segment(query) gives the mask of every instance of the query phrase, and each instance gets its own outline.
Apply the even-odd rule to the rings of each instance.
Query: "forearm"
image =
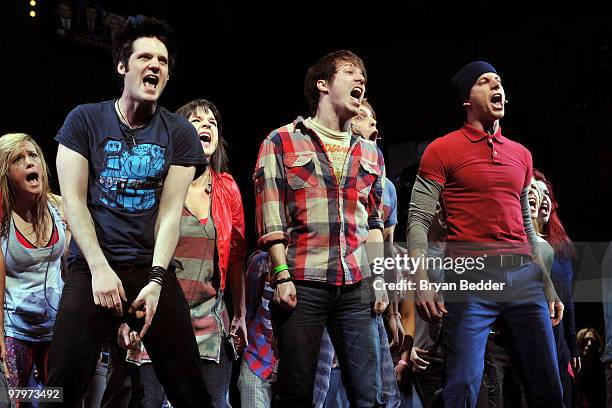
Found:
[[[63,205],[67,220],[70,227],[71,235],[76,241],[91,270],[92,275],[96,274],[98,270],[102,269],[108,266],[108,262],[102,251],[98,241],[93,221],[90,213],[85,202],[78,198],[71,198],[65,197]]]
[[[245,277],[243,263],[235,262],[237,263],[230,263],[228,269],[229,281],[231,289],[235,317],[246,317],[245,294]]]
[[[440,184],[432,180],[417,176],[412,192],[408,220],[408,225],[406,233],[406,237],[409,254],[412,258],[417,258],[426,256],[428,249],[427,233],[435,215],[436,208],[442,188]],[[426,272],[422,267],[416,273],[418,278]]]
[[[270,257],[272,270],[279,265],[286,264],[286,258],[285,247],[283,243],[279,242],[270,246],[268,250]]]
[[[152,266],[160,266],[164,268],[167,268],[173,256],[179,239],[180,221],[180,213],[178,217],[170,215],[163,215],[160,213],[158,217],[157,231],[155,241],[154,252]]]
[[[546,296],[549,301],[558,300],[559,298],[554,288],[551,278],[551,272],[550,270],[552,262],[546,262],[542,257],[538,248],[538,238],[531,219],[528,194],[529,192],[529,187],[525,187],[521,193],[521,206],[524,229],[529,243],[531,245],[532,255],[534,262],[543,272],[543,279],[544,289]]]
[[[174,254],[179,238],[181,212],[187,193],[190,184],[195,173],[195,167],[173,166],[172,165],[165,180],[156,221],[155,234],[155,242],[152,266],[159,266],[167,268]]]
[[[383,238],[384,242],[393,243],[394,235],[395,225],[392,225],[392,226],[384,228],[383,233]]]
[[[366,246],[366,250],[368,258],[370,264],[374,263],[374,260],[382,258],[385,256],[384,252],[383,237],[381,229],[369,229],[368,236]],[[384,278],[384,273],[380,276]]]
[[[415,332],[415,311],[414,302],[410,301],[404,301],[399,304],[402,323],[404,329],[405,335],[408,335],[414,338]]]

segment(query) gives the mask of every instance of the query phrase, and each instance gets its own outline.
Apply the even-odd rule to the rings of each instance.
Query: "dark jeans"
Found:
[[[361,284],[336,286],[320,283],[296,281],[297,306],[289,311],[271,303],[275,334],[278,339],[279,354],[278,379],[278,393],[275,403],[276,407],[312,407],[314,381],[323,328],[326,324],[340,364],[342,375],[342,380],[352,407],[368,407],[381,406],[383,402],[376,400],[381,394],[380,357],[380,348],[376,323],[367,296],[362,301]]]
[[[612,362],[608,362],[605,369],[606,375],[606,391],[607,395],[606,404],[606,408],[612,408]]]
[[[427,359],[427,355],[423,358],[431,363],[430,364],[425,371],[415,374],[415,387],[416,387],[422,402],[423,407],[426,408],[434,407],[436,392],[439,392],[442,388],[442,362],[429,360]]]
[[[126,322],[135,330],[140,330],[144,321],[127,312],[129,306],[148,281],[148,267],[115,266],[114,270],[122,282],[128,302],[123,304],[124,317],[116,317],[107,309],[95,305],[93,301],[90,270],[85,262],[76,262],[70,265],[70,272],[64,288],[56,321],[54,338],[50,349],[48,387],[64,387],[64,407],[76,407],[85,392],[88,383],[95,369],[102,345],[110,339],[122,321]],[[200,372],[201,368],[198,350],[190,319],[188,306],[175,275],[171,274],[161,293],[155,316],[147,333],[142,340],[154,364],[156,374],[162,384],[171,403],[178,408],[210,406],[210,399]]]
[[[494,297],[484,299],[473,293],[462,301],[448,302],[446,306],[448,313],[444,318],[445,375],[444,396],[446,408],[469,406],[473,408],[476,404],[483,374],[485,345],[491,328],[498,316],[503,316],[512,338],[511,348],[515,351],[516,361],[524,380],[527,402],[530,407],[564,407],[552,327],[547,304],[543,291],[541,271],[533,263],[512,270],[500,269],[487,270],[489,274],[496,277],[498,281],[506,283],[504,299],[513,297],[514,301],[496,301]],[[447,275],[447,282],[451,281]]]
[[[518,377],[516,370],[512,363],[511,353],[507,336],[507,330],[504,326],[503,333],[493,333],[488,336],[485,354],[484,369],[483,378],[478,398],[477,407],[482,408],[501,408],[506,407],[510,408],[527,407],[525,396],[524,388]]]
[[[144,393],[142,388],[141,369],[136,365],[125,361],[126,355],[126,351],[118,347],[116,337],[112,337],[109,343],[109,358],[106,385],[102,398],[101,404],[101,408],[142,408],[144,406]],[[162,395],[164,395],[162,388]]]

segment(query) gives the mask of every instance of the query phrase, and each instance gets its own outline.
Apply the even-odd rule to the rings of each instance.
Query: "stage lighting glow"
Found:
[[[30,4],[32,7],[36,6],[36,2],[35,0],[31,0],[30,3]]]
[[[31,10],[29,14],[31,16],[29,17],[34,17],[36,16],[36,12],[33,10]]]

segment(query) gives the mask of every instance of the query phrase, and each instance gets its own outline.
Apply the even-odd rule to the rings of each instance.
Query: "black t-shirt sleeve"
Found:
[[[170,165],[191,166],[196,166],[196,171],[195,178],[199,177],[209,163],[204,156],[197,132],[193,126],[187,122],[185,118],[180,118],[174,130],[175,134],[172,136],[174,140],[172,161]]]
[[[63,125],[55,138],[57,142],[80,154],[88,160],[90,159],[88,133],[85,124],[84,109],[82,105],[78,106],[69,113]]]

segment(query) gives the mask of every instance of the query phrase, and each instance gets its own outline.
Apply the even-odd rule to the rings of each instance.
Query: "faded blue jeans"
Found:
[[[315,408],[324,406],[329,407],[328,401],[339,401],[348,407],[348,401],[345,390],[340,377],[341,367],[337,369],[332,367],[334,353],[334,349],[328,333],[325,329],[323,335],[321,342],[320,352],[315,381],[314,399],[313,404]],[[378,315],[376,321],[380,345],[381,357],[381,362],[382,398],[385,403],[386,408],[396,408],[400,407],[401,401],[400,392],[395,375],[393,362],[387,335],[382,316]]]
[[[445,303],[448,312],[443,321],[445,356],[445,369],[444,400],[446,408],[461,407],[475,407],[483,375],[485,346],[491,327],[499,315],[504,317],[513,340],[511,346],[518,366],[525,379],[526,396],[529,406],[560,408],[564,406],[551,321],[546,300],[544,296],[541,270],[531,262],[516,269],[490,268],[478,277],[505,283],[505,293],[489,293],[487,297],[480,292],[467,293],[464,298]],[[446,275],[446,282],[459,281],[457,275],[451,273]],[[459,279],[475,280],[466,274]]]

